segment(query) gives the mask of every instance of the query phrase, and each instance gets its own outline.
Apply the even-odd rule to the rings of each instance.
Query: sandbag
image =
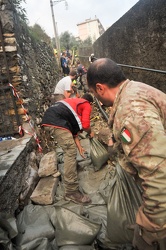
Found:
[[[18,215],[17,220],[18,234],[15,238],[16,246],[21,246],[34,240],[40,238],[40,241],[43,242],[43,238],[48,238],[46,239],[52,240],[55,236],[55,229],[52,224],[50,220],[50,218],[44,206],[41,206],[30,204],[23,208],[25,209]],[[54,213],[55,208],[52,208],[52,213]]]
[[[101,243],[103,243],[105,239],[106,233],[107,217],[107,209],[106,205],[100,205],[96,206],[88,207],[88,213],[87,211],[88,215],[88,218],[96,222],[101,223],[101,225],[102,225],[100,230],[97,236],[97,239],[96,240]],[[103,248],[104,250],[104,247]]]
[[[11,215],[7,213],[1,212],[0,213],[0,249],[9,250],[13,250],[15,249],[12,244],[11,240],[18,234],[18,231],[16,223],[16,219]]]
[[[110,192],[108,200],[107,209],[107,243],[111,246],[127,244],[131,245],[133,237],[133,230],[129,230],[129,226],[136,223],[136,213],[142,202],[141,194],[141,190],[137,185],[132,176],[122,169],[118,162],[116,165],[116,169],[114,178],[110,181]]]
[[[60,249],[58,250],[93,250],[95,249],[91,246],[85,245],[87,246],[76,246],[72,245],[70,246],[66,246],[60,247]]]
[[[95,138],[91,138],[90,141],[90,155],[92,162],[94,166],[95,171],[97,171],[106,163],[109,158],[109,156],[108,152],[102,144]]]
[[[61,208],[57,207],[56,209],[57,215],[56,220],[57,218],[56,225],[56,237],[58,246],[73,245],[81,246],[82,245],[91,245],[99,232],[101,228],[101,224],[97,223],[91,221],[85,217],[79,215],[65,208]]]
[[[17,245],[16,250],[35,250],[33,249],[38,250],[57,250],[59,249],[54,240],[51,242],[46,238],[38,238],[36,239],[35,239],[27,243],[20,246],[18,246]]]

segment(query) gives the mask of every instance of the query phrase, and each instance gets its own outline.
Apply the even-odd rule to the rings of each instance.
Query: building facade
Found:
[[[80,40],[84,41],[85,40],[90,37],[92,41],[93,44],[105,31],[103,26],[99,20],[99,19],[95,17],[95,19],[86,19],[84,22],[77,24],[78,28],[78,32]]]

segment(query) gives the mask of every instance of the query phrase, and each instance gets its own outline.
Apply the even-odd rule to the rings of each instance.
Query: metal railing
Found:
[[[129,65],[121,64],[117,63],[118,66],[129,68],[143,70],[153,72],[162,74],[166,74],[166,71],[162,70],[153,69],[142,67]],[[105,111],[100,104],[100,103],[97,98],[94,98],[97,106],[98,106],[99,109],[102,114],[104,119],[107,121],[108,121],[108,115]],[[77,57],[88,58],[89,62],[90,61],[90,57],[88,56],[82,56],[80,55]],[[97,60],[97,58],[94,59]]]
[[[116,64],[123,67],[124,67],[136,69],[148,71],[159,73],[164,74],[166,74],[166,71],[161,70],[153,69],[142,67],[128,65],[122,64]]]
[[[157,73],[166,74],[166,71],[164,70],[160,70],[148,68],[145,67],[135,66],[130,65],[122,64],[117,63],[118,66],[126,67],[129,68],[142,70],[149,71]],[[90,56],[86,56],[78,55],[78,57],[84,58],[88,58],[89,61]]]

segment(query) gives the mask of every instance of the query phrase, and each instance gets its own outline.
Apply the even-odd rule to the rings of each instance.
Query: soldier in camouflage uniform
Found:
[[[110,59],[105,58],[101,58],[92,63],[89,68],[87,74],[88,85],[91,92],[106,106],[112,106],[109,122],[115,141],[114,145],[118,150],[118,155],[117,159],[122,167],[131,174],[138,175],[141,180],[141,184],[143,192],[142,195],[143,202],[136,216],[136,223],[134,233],[133,246],[140,250],[166,249],[166,245],[161,247],[165,242],[166,236],[166,95],[159,90],[140,82],[131,81],[126,78],[118,65]],[[109,144],[112,145],[112,139]],[[158,241],[160,245],[159,248]]]

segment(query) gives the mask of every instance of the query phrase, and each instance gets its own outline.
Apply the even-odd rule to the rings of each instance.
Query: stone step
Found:
[[[48,205],[53,203],[54,199],[54,195],[55,195],[59,180],[59,177],[55,178],[52,176],[47,176],[49,177],[44,177],[40,179],[35,189],[30,197],[30,198],[34,203],[42,205]]]
[[[39,167],[38,173],[39,177],[44,177],[55,174],[57,171],[57,161],[56,152],[54,151],[50,151],[52,152],[49,152],[42,157],[40,162]]]

